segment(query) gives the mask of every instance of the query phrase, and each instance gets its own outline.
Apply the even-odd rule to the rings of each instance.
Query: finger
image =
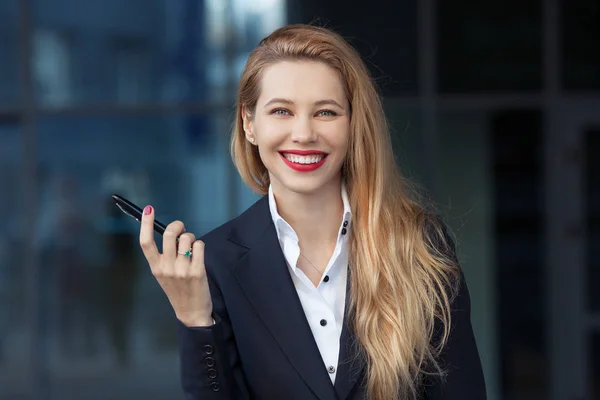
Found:
[[[179,253],[184,253],[192,249],[192,244],[196,239],[195,240],[195,235],[191,233],[184,233],[179,237],[178,254],[178,258],[181,256],[185,257],[186,256]]]
[[[178,252],[177,259],[175,263],[175,271],[178,276],[184,277],[188,273],[190,262],[192,256],[188,257],[184,254],[192,249],[192,244],[195,240],[195,236],[191,233],[183,233],[179,238]]]
[[[183,222],[179,221],[174,221],[169,224],[163,234],[163,254],[167,260],[171,263],[175,261],[177,254],[176,255],[177,245],[177,239],[185,230]]]
[[[160,255],[154,237],[154,212],[153,207],[148,205],[144,209],[143,215],[142,215],[139,239],[143,253],[151,267],[156,264]]]
[[[193,251],[193,255],[191,264],[190,269],[190,275],[197,277],[201,277],[205,276],[205,268],[204,261],[205,259],[204,254],[204,250],[205,246],[204,242],[200,240],[196,240],[192,245]]]

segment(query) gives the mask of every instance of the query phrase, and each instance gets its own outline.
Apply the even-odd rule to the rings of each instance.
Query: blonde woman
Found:
[[[414,199],[395,165],[388,129],[376,87],[358,53],[336,34],[320,27],[294,24],[274,31],[250,54],[239,84],[236,119],[231,140],[232,157],[245,183],[264,196],[242,214],[198,240],[178,220],[167,225],[161,255],[153,239],[154,209],[145,207],[139,241],[153,273],[169,299],[178,320],[182,382],[187,399],[263,399],[267,400],[404,399],[482,400],[486,398],[483,374],[470,321],[470,298],[450,241],[441,222]]]

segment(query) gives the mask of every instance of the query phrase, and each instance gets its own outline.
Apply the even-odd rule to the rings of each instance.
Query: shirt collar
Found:
[[[293,229],[281,216],[278,212],[276,203],[273,192],[272,185],[269,185],[268,195],[269,203],[269,207],[272,219],[275,226],[278,238],[282,239],[282,236],[290,236],[296,241],[298,241],[297,235]],[[341,194],[343,205],[343,218],[338,233],[338,241],[343,237],[347,237],[347,233],[350,229],[352,214],[349,201],[345,183],[342,180],[341,190]]]

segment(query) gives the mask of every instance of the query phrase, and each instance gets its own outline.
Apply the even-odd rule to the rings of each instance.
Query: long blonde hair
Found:
[[[268,171],[261,161],[257,148],[246,141],[243,128],[242,111],[254,114],[260,91],[261,72],[268,66],[284,60],[310,60],[322,62],[337,71],[342,79],[351,109],[351,124],[348,154],[342,168],[353,216],[353,225],[350,250],[350,327],[356,335],[359,350],[367,361],[367,398],[375,400],[418,397],[423,374],[444,374],[437,360],[448,336],[450,327],[450,304],[456,289],[458,270],[452,254],[442,249],[448,249],[442,227],[416,198],[396,166],[387,124],[378,92],[360,55],[339,35],[324,28],[308,25],[291,25],[279,29],[263,40],[249,56],[240,81],[237,100],[236,119],[231,140],[232,157],[243,180],[257,193],[266,194],[270,183]],[[441,335],[435,334],[439,323],[443,327]]]

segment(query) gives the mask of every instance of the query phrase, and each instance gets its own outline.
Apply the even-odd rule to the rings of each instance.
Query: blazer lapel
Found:
[[[317,347],[292,280],[272,222],[268,206],[268,201],[266,196],[240,217],[230,240],[249,249],[232,271],[238,283],[291,364],[309,387],[320,400],[336,400],[336,394]]]
[[[337,373],[335,383],[335,388],[338,398],[341,400],[347,399],[356,384],[363,375],[366,364],[364,357],[358,350],[358,344],[357,339],[352,329],[349,325],[348,320],[349,297],[350,291],[350,275],[348,277],[346,296],[346,311],[344,315],[344,322],[340,340],[340,350]],[[348,274],[351,274],[349,269]]]

